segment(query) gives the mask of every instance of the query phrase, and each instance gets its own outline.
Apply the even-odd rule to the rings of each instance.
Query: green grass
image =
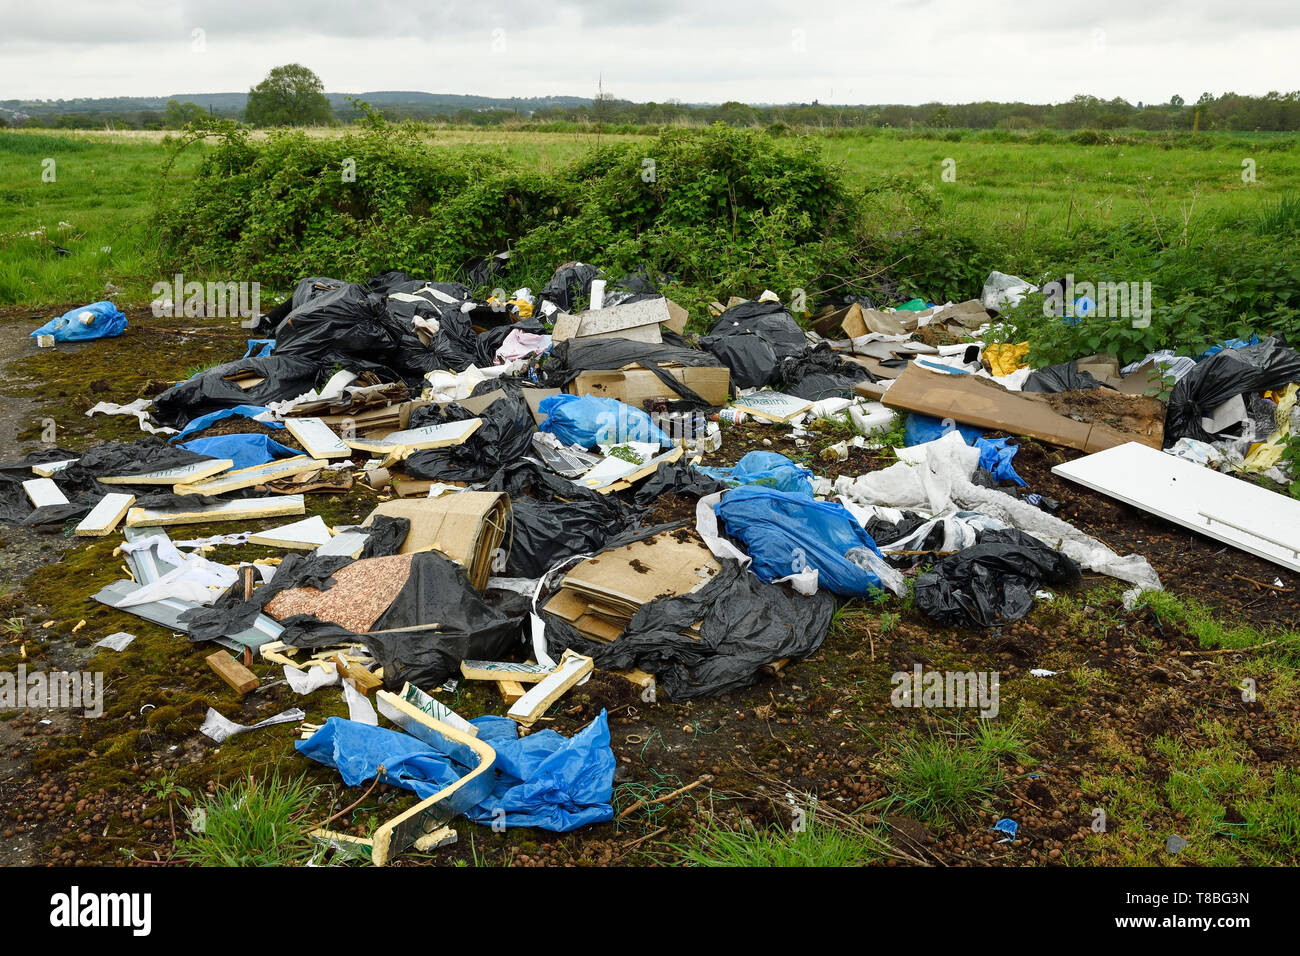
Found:
[[[814,815],[809,816],[805,827],[798,831],[776,828],[762,829],[747,825],[737,830],[726,829],[713,821],[695,835],[691,845],[683,849],[682,856],[691,864],[704,867],[850,867],[880,862],[883,858],[877,846],[845,829],[821,821]]]
[[[1009,760],[1026,759],[1026,745],[1017,723],[996,724],[980,720],[972,733],[958,723],[925,733],[914,733],[901,739],[887,769],[890,795],[878,802],[881,813],[906,814],[939,826],[976,819],[983,803],[993,799],[1006,782],[1003,764]]]
[[[191,815],[191,820],[202,819],[202,833],[193,833],[176,847],[175,858],[196,866],[249,866],[264,867],[301,865],[313,857],[313,848],[307,835],[312,826],[311,811],[314,793],[304,777],[285,778],[277,770],[259,780],[252,774],[200,801]]]

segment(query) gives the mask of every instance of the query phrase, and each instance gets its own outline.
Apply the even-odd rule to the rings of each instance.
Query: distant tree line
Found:
[[[871,128],[1009,130],[1288,131],[1300,131],[1300,91],[1253,96],[1203,93],[1193,103],[1176,94],[1163,104],[1131,103],[1121,98],[1105,100],[1084,93],[1058,104],[981,102],[961,104],[928,103],[920,105],[833,105],[817,103],[755,106],[733,101],[715,105],[684,104],[678,101],[636,103],[605,94],[577,105],[547,107],[530,111],[489,106],[451,110],[417,102],[372,107],[351,99],[346,107],[332,108],[315,73],[299,64],[275,67],[264,81],[251,89],[243,108],[214,108],[170,99],[163,110],[116,108],[130,100],[81,100],[37,103],[0,102],[0,124],[52,129],[176,129],[203,117],[231,118],[256,126],[351,124],[376,113],[391,121],[411,120],[462,126],[596,125],[615,126],[709,125],[719,122],[735,127],[777,127],[835,129]]]

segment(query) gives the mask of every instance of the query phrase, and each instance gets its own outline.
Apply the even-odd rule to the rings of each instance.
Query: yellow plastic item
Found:
[[[983,355],[984,362],[994,376],[1004,376],[1028,365],[1029,341],[1017,344],[1003,343],[996,343],[985,348]]]
[[[1280,393],[1274,392],[1265,393],[1271,396],[1278,395],[1277,401],[1278,405],[1275,415],[1276,430],[1263,442],[1255,443],[1243,460],[1241,470],[1253,473],[1261,473],[1278,464],[1286,447],[1291,431],[1290,425],[1291,411],[1295,407],[1300,386],[1292,382]]]

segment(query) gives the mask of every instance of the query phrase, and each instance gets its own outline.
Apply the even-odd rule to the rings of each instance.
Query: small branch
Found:
[[[706,778],[702,777],[694,782],[670,793],[652,800],[640,800],[619,814],[617,820],[624,819],[639,809],[662,803],[681,795],[701,785],[706,782]]]

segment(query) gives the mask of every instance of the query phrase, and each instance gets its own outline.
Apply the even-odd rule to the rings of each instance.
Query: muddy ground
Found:
[[[1049,468],[1077,453],[1024,441],[1014,465],[1035,491],[1063,503],[1059,514],[1122,553],[1147,555],[1171,593],[1213,609],[1204,616],[1144,606],[1126,611],[1116,582],[1089,575],[1081,592],[1039,602],[1030,617],[990,632],[938,627],[903,600],[845,605],[819,651],[742,692],[697,702],[646,701],[626,680],[601,673],[554,705],[542,726],[570,735],[606,708],[616,757],[616,814],[705,778],[705,783],[669,801],[636,808],[624,819],[565,835],[455,823],[460,842],[427,855],[407,854],[395,865],[675,865],[707,826],[791,825],[793,807],[831,806],[875,820],[897,855],[917,864],[954,865],[1295,862],[1295,837],[1260,802],[1300,807],[1295,780],[1300,698],[1294,678],[1300,613],[1296,575],[1053,477]],[[91,669],[105,673],[105,714],[95,720],[65,711],[0,713],[0,864],[106,865],[168,860],[188,800],[156,796],[168,781],[197,793],[278,768],[317,784],[320,820],[359,799],[365,790],[342,787],[335,772],[295,755],[296,725],[275,726],[214,744],[196,731],[209,705],[243,724],[300,704],[314,723],[347,710],[333,691],[298,699],[261,660],[253,664],[263,686],[240,700],[202,661],[213,650],[89,600],[98,588],[122,575],[114,537],[92,541],[4,528],[0,553],[0,668]],[[139,438],[135,419],[84,416],[97,400],[126,403],[207,366],[243,355],[246,333],[214,323],[194,327],[133,313],[127,335],[110,341],[38,351],[25,334],[39,322],[23,313],[0,316],[0,433],[9,459],[41,445],[51,418],[58,444],[75,449],[103,440]],[[922,810],[883,802],[899,790],[901,747],[919,736],[968,734],[973,714],[891,707],[891,675],[919,664],[927,668],[1000,672],[1001,720],[1024,740],[1001,760],[1006,783],[955,815],[922,819]],[[829,429],[800,444],[778,426],[725,427],[724,446],[704,463],[731,464],[754,447],[779,451],[826,475],[857,474],[892,462],[890,449],[852,450],[848,461],[827,465],[817,453],[848,434]],[[334,825],[362,835],[414,803],[407,792],[382,785]],[[346,495],[312,494],[308,508],[332,524],[364,517],[376,494],[359,483]],[[507,705],[483,683],[464,681],[439,698],[463,715],[504,714]],[[1232,654],[1210,646],[1222,625],[1266,647]],[[93,650],[90,644],[118,630],[138,636],[123,653]],[[1020,823],[1015,843],[999,843],[988,827],[1005,816]],[[690,501],[661,501],[657,516],[670,521],[691,514]],[[271,548],[218,549],[216,560],[276,555]],[[1209,806],[1191,799],[1184,777],[1209,794]],[[1177,857],[1165,848],[1171,833],[1189,839]],[[1241,765],[1242,775],[1220,786],[1222,767]],[[1259,695],[1245,701],[1241,680],[1255,680]],[[231,529],[214,525],[190,527],[195,536]],[[1096,831],[1099,807],[1109,823]]]

